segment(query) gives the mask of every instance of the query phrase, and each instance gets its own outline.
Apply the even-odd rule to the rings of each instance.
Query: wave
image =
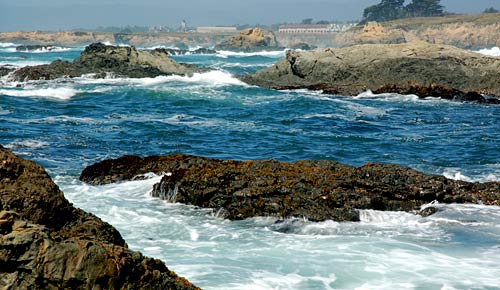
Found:
[[[191,76],[182,76],[176,75],[164,76],[160,76],[152,78],[113,78],[112,76],[101,79],[95,79],[90,75],[75,79],[78,83],[85,84],[100,84],[123,85],[151,86],[174,82],[197,83],[216,87],[232,85],[243,86],[248,86],[248,85],[236,78],[230,73],[222,71],[210,71],[203,73],[196,73]]]
[[[6,42],[0,42],[0,48],[16,47],[18,46],[18,44]]]
[[[217,51],[217,52],[216,56],[224,58],[233,57],[243,57],[258,56],[271,57],[276,58],[280,58],[285,56],[285,51],[270,51],[252,52],[246,53],[248,52],[240,52],[226,51],[220,50],[222,51]]]
[[[500,56],[500,47],[493,47],[489,49],[487,49],[487,48],[476,51],[477,52],[481,54],[487,55],[490,56]]]
[[[50,62],[48,61],[40,61],[21,59],[23,60],[4,61],[0,61],[0,66],[2,66],[9,65],[18,68],[29,66],[35,66],[39,65],[50,64]]]
[[[18,52],[27,53],[51,53],[64,52],[74,50],[74,48],[63,47],[53,46],[46,46],[48,47],[44,47],[32,50],[27,50],[23,51],[23,50],[18,51]]]
[[[17,150],[21,148],[36,149],[47,147],[51,144],[47,142],[34,139],[29,139],[25,140],[17,140],[13,142],[6,145],[4,146],[12,150]]]
[[[57,100],[68,100],[70,99],[79,93],[79,91],[73,88],[69,87],[61,87],[57,88],[46,88],[24,89],[0,89],[0,95],[4,95],[16,97],[35,97],[52,99]]]

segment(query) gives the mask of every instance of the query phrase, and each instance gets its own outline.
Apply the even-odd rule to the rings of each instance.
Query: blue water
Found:
[[[192,55],[173,57],[178,61],[211,67],[214,71],[189,77],[168,76],[151,79],[112,79],[96,80],[86,77],[22,83],[14,83],[7,77],[0,79],[0,143],[21,156],[34,160],[43,165],[74,204],[101,217],[118,228],[132,248],[165,261],[170,268],[205,289],[500,289],[500,211],[499,207],[452,205],[439,205],[443,210],[434,216],[423,218],[404,213],[362,211],[362,223],[310,222],[299,220],[276,225],[273,219],[259,218],[235,222],[220,219],[209,210],[169,203],[149,197],[148,191],[161,178],[95,187],[83,184],[76,179],[83,168],[95,162],[128,154],[146,155],[180,153],[227,159],[275,159],[286,161],[305,159],[329,159],[353,165],[361,165],[367,162],[395,163],[427,172],[470,181],[500,181],[500,106],[453,102],[437,99],[421,100],[416,97],[392,94],[373,95],[368,92],[355,97],[327,95],[309,91],[275,91],[246,85],[235,79],[235,75],[253,72],[276,62],[284,53],[241,54],[222,52],[215,55]],[[47,63],[56,59],[72,60],[78,56],[82,48],[45,53],[17,53],[6,43],[0,46],[0,64],[25,65]]]

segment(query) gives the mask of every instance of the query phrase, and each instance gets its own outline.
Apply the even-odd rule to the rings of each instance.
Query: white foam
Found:
[[[14,150],[21,148],[36,149],[38,149],[46,147],[50,145],[50,143],[44,141],[33,139],[28,139],[24,140],[17,140],[11,143],[6,145],[7,148]]]
[[[477,52],[484,55],[493,56],[500,56],[500,47],[493,47],[489,49],[487,49],[487,48],[476,51]]]
[[[18,44],[6,42],[0,42],[0,48],[10,47],[14,47],[18,46]]]
[[[47,53],[64,52],[73,50],[73,48],[48,46],[49,47],[43,47],[38,49],[27,51],[20,51],[18,52],[31,53]]]
[[[217,51],[216,57],[217,56],[222,58],[233,57],[241,57],[260,56],[277,58],[284,57],[285,55],[285,51],[271,51],[251,52],[240,52],[226,51],[220,50],[222,51]]]
[[[79,91],[73,88],[69,87],[61,87],[57,88],[46,88],[24,89],[0,89],[0,94],[3,95],[18,97],[24,97],[45,98],[57,100],[68,100],[79,93]]]
[[[420,98],[416,95],[408,94],[410,95],[403,95],[394,93],[390,93],[374,94],[371,90],[367,90],[367,91],[353,97],[355,99],[375,99],[379,100],[398,101],[418,101]]]
[[[4,61],[0,61],[0,64],[1,66],[6,65],[10,65],[14,67],[19,68],[29,66],[34,66],[46,64],[47,64],[51,63],[47,61],[40,61],[21,59],[23,60]]]

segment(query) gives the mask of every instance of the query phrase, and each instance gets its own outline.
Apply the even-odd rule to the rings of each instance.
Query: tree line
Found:
[[[381,3],[368,7],[364,10],[362,22],[375,21],[387,21],[397,19],[413,17],[419,17],[442,16],[445,14],[444,7],[440,4],[440,0],[412,0],[410,4],[405,5],[405,0],[382,0]]]

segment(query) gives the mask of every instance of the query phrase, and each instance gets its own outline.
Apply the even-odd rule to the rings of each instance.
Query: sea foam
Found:
[[[487,48],[476,51],[479,53],[490,56],[500,56],[500,47],[493,47],[489,49]]]
[[[18,97],[36,97],[52,99],[57,100],[68,100],[80,92],[74,88],[68,87],[59,87],[57,88],[46,88],[24,89],[0,89],[0,95],[4,95]]]

